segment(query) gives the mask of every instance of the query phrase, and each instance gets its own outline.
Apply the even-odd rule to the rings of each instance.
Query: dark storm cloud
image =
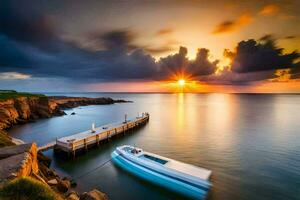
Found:
[[[192,61],[190,61],[189,66],[189,72],[190,70],[192,74],[196,76],[208,75],[212,74],[216,71],[217,65],[219,62],[220,61],[216,60],[212,62],[208,60],[209,54],[209,50],[204,48],[201,48],[200,50],[199,48],[196,56],[196,59]]]
[[[130,30],[114,30],[103,33],[96,38],[100,43],[104,45],[105,50],[97,51],[93,51],[81,48],[75,43],[71,43],[60,38],[51,23],[47,21],[47,17],[40,10],[32,8],[30,4],[26,5],[21,2],[19,5],[17,1],[2,1],[0,6],[1,10],[0,17],[0,72],[9,72],[14,71],[38,77],[63,77],[73,79],[80,81],[111,80],[134,79],[143,79],[148,78],[154,75],[156,68],[154,59],[143,51],[138,49],[133,44],[134,36]]]
[[[54,42],[57,40],[57,36],[55,32],[54,27],[49,17],[38,12],[34,5],[29,2],[27,3],[24,1],[9,1],[3,0],[0,4],[0,32],[4,35],[19,42],[30,43],[31,45],[35,45],[42,48],[53,48],[52,42]]]
[[[291,53],[283,53],[283,49],[276,46],[275,40],[268,36],[261,39],[260,43],[252,39],[251,40],[243,41],[238,44],[235,56],[233,60],[232,67],[232,71],[242,73],[249,72],[272,70],[290,68],[294,68],[296,60],[300,57],[299,53],[295,51]]]
[[[105,33],[100,35],[99,38],[102,42],[105,48],[109,50],[113,49],[117,49],[130,50],[137,48],[137,46],[133,44],[133,42],[135,38],[136,37],[134,33],[128,29],[122,29],[118,30],[115,30],[109,31]]]
[[[300,62],[298,62],[293,69],[292,68],[290,72],[291,76],[291,79],[300,79]]]
[[[253,82],[266,80],[270,79],[275,78],[277,77],[272,70],[257,72],[239,73],[231,71],[230,68],[227,68],[218,74],[214,74],[207,76],[203,76],[199,77],[199,81],[204,82],[209,84],[226,85],[249,85],[253,83]]]
[[[21,46],[16,42],[14,41],[9,39],[8,37],[4,35],[0,35],[0,65],[2,70],[5,68],[10,69],[8,68],[13,68],[13,69],[22,67],[22,66],[31,64],[31,59],[26,54],[26,50],[24,49],[18,48]]]
[[[204,48],[198,49],[198,51],[195,59],[190,61],[187,57],[188,49],[185,47],[180,47],[178,53],[162,58],[159,60],[159,64],[161,69],[161,73],[166,76],[171,74],[173,73],[177,74],[176,73],[180,74],[181,73],[185,74],[185,73],[195,77],[205,75],[209,75],[214,73],[217,67],[218,62],[217,60],[212,62],[211,63],[208,59],[209,55],[209,50]]]
[[[258,42],[254,40],[242,41],[238,46],[236,52],[227,51],[227,55],[233,59],[232,71],[228,69],[218,76],[214,75],[219,60],[209,61],[209,49],[199,49],[195,59],[187,59],[188,48],[182,46],[177,53],[163,57],[156,61],[149,53],[169,51],[173,46],[168,45],[155,47],[148,45],[136,45],[137,36],[132,29],[118,29],[92,34],[88,38],[101,48],[93,49],[84,49],[77,44],[63,39],[51,22],[50,17],[43,10],[32,7],[33,4],[16,1],[0,1],[0,72],[14,72],[27,74],[33,77],[54,78],[64,78],[85,83],[89,82],[131,80],[160,80],[165,79],[176,73],[186,73],[199,80],[213,83],[236,84],[245,84],[252,81],[268,79],[274,77],[274,69],[291,68],[291,72],[295,77],[299,77],[299,69],[293,63],[300,55],[295,52],[291,54],[283,54],[283,50],[275,46],[274,41],[269,38],[265,38]],[[239,19],[239,23],[247,22],[247,16]],[[161,30],[163,34],[169,34],[170,30]]]
[[[164,73],[173,72],[181,72],[185,71],[188,65],[188,60],[187,55],[188,51],[186,47],[180,47],[179,50],[179,52],[175,54],[167,56],[167,57],[160,58],[159,64],[161,68]]]

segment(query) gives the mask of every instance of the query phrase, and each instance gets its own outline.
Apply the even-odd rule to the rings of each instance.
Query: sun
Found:
[[[184,79],[179,79],[178,82],[179,86],[183,87],[185,84],[186,83]]]

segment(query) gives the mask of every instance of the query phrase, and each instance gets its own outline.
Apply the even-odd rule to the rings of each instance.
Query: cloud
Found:
[[[0,74],[0,80],[21,80],[28,79],[32,76],[31,75],[19,73],[17,72],[3,72],[1,73]]]
[[[18,4],[5,1],[0,2],[6,9],[0,8],[6,15],[0,12],[0,74],[3,79],[22,79],[31,78],[27,81],[38,78],[72,80],[79,83],[85,83],[140,80],[165,80],[176,74],[181,73],[191,76],[196,80],[213,83],[236,84],[247,84],[254,81],[274,78],[274,70],[285,68],[290,69],[291,79],[299,76],[299,64],[294,61],[299,58],[299,54],[295,52],[288,54],[275,45],[275,41],[271,36],[263,37],[260,41],[252,40],[240,42],[234,52],[228,50],[223,54],[232,59],[232,65],[227,68],[217,75],[216,72],[219,60],[210,61],[209,49],[199,48],[195,59],[187,58],[188,48],[180,47],[177,53],[162,57],[157,62],[150,53],[161,53],[169,51],[175,47],[173,43],[160,46],[144,45],[135,44],[138,36],[132,29],[114,29],[90,34],[87,39],[94,43],[99,48],[91,49],[84,48],[59,36],[57,29],[46,14],[27,5],[18,6]],[[232,22],[235,29],[251,20],[250,16],[244,15]],[[32,31],[32,35],[29,34],[28,30]],[[12,24],[7,24],[10,19]],[[24,17],[24,13],[29,15]]]
[[[109,31],[101,35],[100,38],[105,48],[109,50],[116,49],[131,50],[136,48],[137,46],[133,44],[133,41],[135,37],[135,34],[131,31],[128,29],[118,29],[120,30],[115,30]]]
[[[283,38],[289,40],[297,39],[297,36],[295,35],[289,35]]]
[[[195,59],[190,61],[187,57],[188,49],[185,47],[180,47],[178,53],[161,58],[160,59],[158,64],[159,64],[161,71],[161,75],[166,76],[168,76],[176,74],[183,75],[187,75],[195,77],[212,74],[216,71],[218,60],[211,62],[208,60],[209,54],[209,49],[199,48]]]
[[[276,78],[276,76],[273,71],[266,71],[256,72],[238,73],[230,70],[230,68],[225,68],[221,73],[209,75],[210,76],[203,76],[199,77],[198,81],[203,82],[208,84],[223,85],[249,85],[253,83],[254,82],[268,80],[272,78]]]
[[[195,60],[190,61],[189,66],[189,71],[195,76],[209,75],[212,74],[216,71],[217,65],[219,62],[220,61],[216,60],[212,62],[208,60],[209,54],[209,50],[204,48],[199,48]]]
[[[170,46],[161,46],[159,47],[145,47],[144,50],[151,54],[158,54],[170,52],[174,50],[174,48]]]
[[[161,69],[164,73],[173,72],[184,72],[186,69],[188,65],[188,60],[187,56],[188,50],[186,47],[183,47],[181,46],[178,53],[172,55],[168,55],[167,57],[160,58],[159,63]]]
[[[274,4],[267,4],[269,5],[265,5],[259,12],[260,15],[268,16],[269,15],[273,15],[279,12],[280,8],[278,5]]]
[[[232,68],[231,66],[232,71],[241,73],[248,72],[260,71],[280,69],[291,68],[296,67],[295,63],[298,58],[300,58],[300,54],[295,51],[291,53],[283,53],[283,49],[276,46],[276,41],[268,36],[261,39],[260,43],[252,39],[245,41],[241,41],[238,45],[236,51],[235,56],[232,63]]]
[[[159,30],[158,30],[155,35],[159,36],[163,36],[168,35],[174,32],[174,29],[170,28],[164,28]]]
[[[58,38],[53,25],[51,21],[50,17],[46,16],[39,12],[34,7],[34,5],[29,5],[24,2],[14,1],[9,1],[3,0],[0,4],[0,32],[4,35],[14,40],[19,42],[28,43],[37,47],[45,49],[53,49],[53,43],[55,43]]]
[[[216,26],[212,33],[215,34],[221,34],[235,31],[242,27],[243,26],[249,24],[252,20],[252,16],[248,14],[242,14],[238,19],[234,20],[228,20],[223,22]]]
[[[96,81],[134,79],[148,79],[155,76],[156,68],[155,60],[133,43],[135,36],[131,30],[125,29],[111,30],[94,36],[93,39],[105,48],[101,50],[93,50],[81,48],[77,44],[61,39],[58,35],[55,27],[48,23],[44,14],[28,5],[20,5],[15,1],[2,1],[0,8],[2,12],[0,14],[0,44],[2,48],[0,50],[0,73],[16,72],[23,74],[28,74],[34,77],[55,78],[67,78],[76,80],[79,82],[91,82]]]

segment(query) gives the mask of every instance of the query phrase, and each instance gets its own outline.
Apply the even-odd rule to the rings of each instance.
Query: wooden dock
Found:
[[[126,115],[124,121],[105,125],[96,128],[94,127],[90,130],[79,133],[65,137],[60,138],[53,142],[44,145],[38,148],[39,151],[45,151],[52,148],[56,150],[63,151],[73,155],[74,158],[76,150],[87,150],[89,146],[94,145],[99,146],[100,142],[104,140],[108,140],[112,137],[119,134],[124,133],[124,134],[131,129],[136,128],[148,122],[149,120],[149,113],[143,113],[142,116],[139,116],[133,119],[127,120]]]

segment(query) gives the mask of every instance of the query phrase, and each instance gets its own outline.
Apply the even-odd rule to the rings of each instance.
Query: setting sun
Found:
[[[184,79],[180,79],[179,81],[178,79],[178,83],[182,88],[185,84],[185,80]]]

